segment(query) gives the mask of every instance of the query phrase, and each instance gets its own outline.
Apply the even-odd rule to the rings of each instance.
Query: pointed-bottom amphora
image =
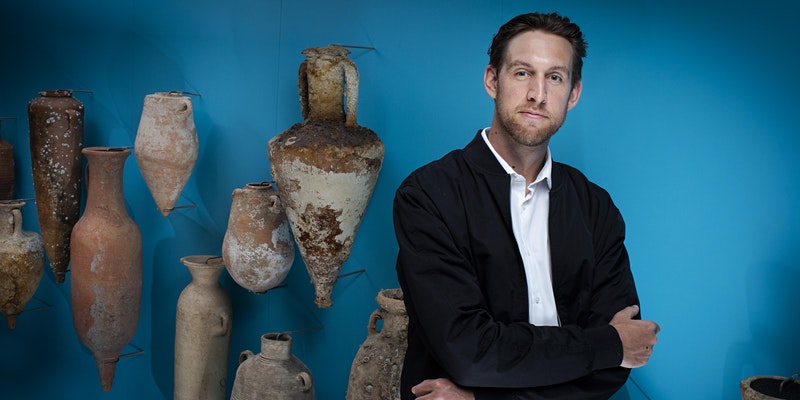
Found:
[[[315,288],[315,304],[321,308],[330,307],[332,290],[343,264],[349,257],[355,236],[373,192],[383,162],[384,146],[374,131],[356,124],[358,76],[354,63],[345,56],[350,52],[339,46],[332,45],[327,47],[306,49],[303,53],[309,58],[300,65],[299,84],[304,122],[296,124],[269,141],[268,150],[271,172],[300,252]]]

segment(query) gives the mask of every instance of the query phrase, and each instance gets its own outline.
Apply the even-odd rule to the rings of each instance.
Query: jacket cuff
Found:
[[[617,367],[621,365],[623,358],[623,347],[617,330],[610,325],[603,326],[586,330],[587,339],[591,347],[594,351],[592,370],[598,370]]]

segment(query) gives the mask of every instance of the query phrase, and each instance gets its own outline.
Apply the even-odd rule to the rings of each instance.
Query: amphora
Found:
[[[381,290],[376,297],[379,307],[371,314],[367,328],[368,334],[366,339],[361,345],[352,363],[346,396],[346,400],[400,400],[400,377],[407,347],[408,316],[404,305],[402,292],[400,288]],[[382,327],[378,328],[378,321],[382,321]]]
[[[279,400],[315,400],[313,379],[310,371],[304,363],[292,354],[292,338],[286,333],[268,333],[261,336],[261,353],[255,354],[249,350],[242,352],[239,359],[240,364],[236,372],[234,384],[232,388],[231,400],[258,400],[262,399]]]
[[[131,152],[125,148],[90,147],[83,150],[87,160],[87,201],[84,213],[73,229],[71,243],[71,292],[73,324],[79,339],[92,353],[96,362],[103,391],[110,391],[120,353],[133,337],[137,328],[140,309],[142,286],[142,240],[139,228],[126,211],[122,183],[124,162]]]
[[[2,138],[2,132],[0,132],[0,200],[9,200],[14,199],[15,179],[15,171],[14,148],[12,144]]]
[[[82,170],[82,155],[84,128],[84,105],[72,96],[72,90],[40,91],[39,97],[30,101],[28,107],[30,146],[34,189],[40,229],[47,255],[57,283],[63,283],[70,260],[70,244],[71,232],[80,215]]]
[[[6,316],[8,325],[13,330],[16,325],[16,319],[36,292],[44,273],[45,263],[45,255],[42,238],[35,232],[23,231],[22,226],[22,219],[21,208],[25,205],[24,201],[7,200],[0,202],[0,311]]]
[[[160,212],[165,216],[169,215],[190,177],[198,158],[199,144],[194,119],[191,99],[178,92],[156,92],[145,97],[143,109],[134,144],[134,152],[139,168]]]
[[[223,400],[226,396],[229,348],[231,333],[232,307],[230,297],[219,282],[219,278],[224,269],[222,258],[218,256],[196,255],[181,258],[181,262],[189,269],[192,279],[179,296],[176,312],[174,391],[174,399],[197,400]]]
[[[354,63],[346,56],[350,51],[340,46],[333,45],[322,48],[310,48],[303,51],[307,58],[299,68],[300,103],[304,120],[271,139],[267,145],[272,177],[275,181],[299,250],[315,288],[315,305],[324,308],[332,306],[332,290],[342,266],[349,257],[355,236],[373,192],[383,161],[384,145],[373,131],[357,124],[358,74]]]
[[[295,258],[294,245],[288,221],[276,189],[271,183],[251,183],[242,188],[235,189],[232,194],[232,203],[226,232],[223,239],[222,255],[228,272],[237,284],[255,293],[263,293],[279,285],[287,276]]]

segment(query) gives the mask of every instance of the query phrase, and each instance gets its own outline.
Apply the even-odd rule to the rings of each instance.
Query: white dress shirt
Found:
[[[489,127],[482,131],[483,139],[502,166],[511,177],[510,192],[510,206],[513,231],[523,262],[527,281],[529,308],[529,323],[539,326],[559,326],[559,321],[552,287],[551,272],[551,263],[548,228],[549,196],[552,180],[552,158],[548,147],[545,163],[535,180],[526,189],[526,178],[514,171],[511,167],[495,150],[488,139]]]

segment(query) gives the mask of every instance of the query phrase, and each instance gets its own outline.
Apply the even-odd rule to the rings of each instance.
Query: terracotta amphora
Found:
[[[15,179],[15,171],[14,148],[12,144],[2,138],[2,134],[0,131],[0,200],[9,200],[14,199]]]
[[[292,354],[292,339],[287,333],[268,333],[261,336],[261,353],[255,355],[250,349],[241,353],[239,366],[237,370],[231,395],[231,400],[259,400],[263,399],[278,400],[314,400],[315,396],[313,380],[311,373],[304,363]]]
[[[368,334],[366,339],[361,345],[352,363],[346,396],[346,400],[400,400],[400,377],[407,347],[408,316],[404,305],[402,292],[400,288],[380,290],[376,298],[379,307],[371,314],[367,328]],[[382,321],[382,327],[378,329],[378,321]]]
[[[227,230],[223,239],[222,255],[228,272],[237,284],[255,293],[263,293],[281,284],[290,271],[295,256],[293,239],[286,215],[275,187],[269,183],[251,183],[242,188],[235,189],[232,194],[232,202]]]
[[[182,290],[177,303],[174,366],[174,399],[197,400],[222,400],[226,398],[229,350],[231,333],[232,307],[230,297],[219,282],[219,278],[224,269],[222,258],[218,256],[196,255],[181,258],[181,262],[189,269],[193,280]]]
[[[199,149],[198,139],[193,114],[193,106],[190,98],[178,92],[157,92],[146,96],[134,144],[134,152],[139,168],[160,212],[166,217],[174,208],[175,204],[191,175],[197,160]]]
[[[42,240],[38,233],[22,230],[22,219],[21,208],[27,203],[23,201],[5,200],[0,202],[0,311],[6,316],[9,328],[14,329],[16,325],[16,319],[36,292],[44,273],[45,263],[45,254]]]
[[[341,46],[305,49],[303,53],[308,57],[301,65],[299,72],[299,89],[304,120],[268,141],[268,152],[271,171],[301,255],[315,288],[315,303],[320,309],[332,306],[332,290],[343,264],[349,257],[355,236],[373,192],[383,161],[384,145],[373,131],[356,123],[356,110],[358,75],[354,63],[345,56],[350,52]]]
[[[82,151],[87,159],[87,200],[84,213],[73,229],[71,241],[71,293],[73,322],[78,338],[94,355],[103,391],[110,391],[120,353],[133,337],[137,328],[140,309],[142,286],[142,240],[139,228],[126,211],[123,189],[123,168],[130,151],[124,148],[88,147]]]
[[[57,283],[63,283],[70,260],[70,244],[71,232],[80,215],[82,171],[82,155],[84,128],[84,105],[72,96],[72,90],[41,91],[39,97],[30,101],[28,107],[30,146],[34,189],[40,229],[47,255]]]

